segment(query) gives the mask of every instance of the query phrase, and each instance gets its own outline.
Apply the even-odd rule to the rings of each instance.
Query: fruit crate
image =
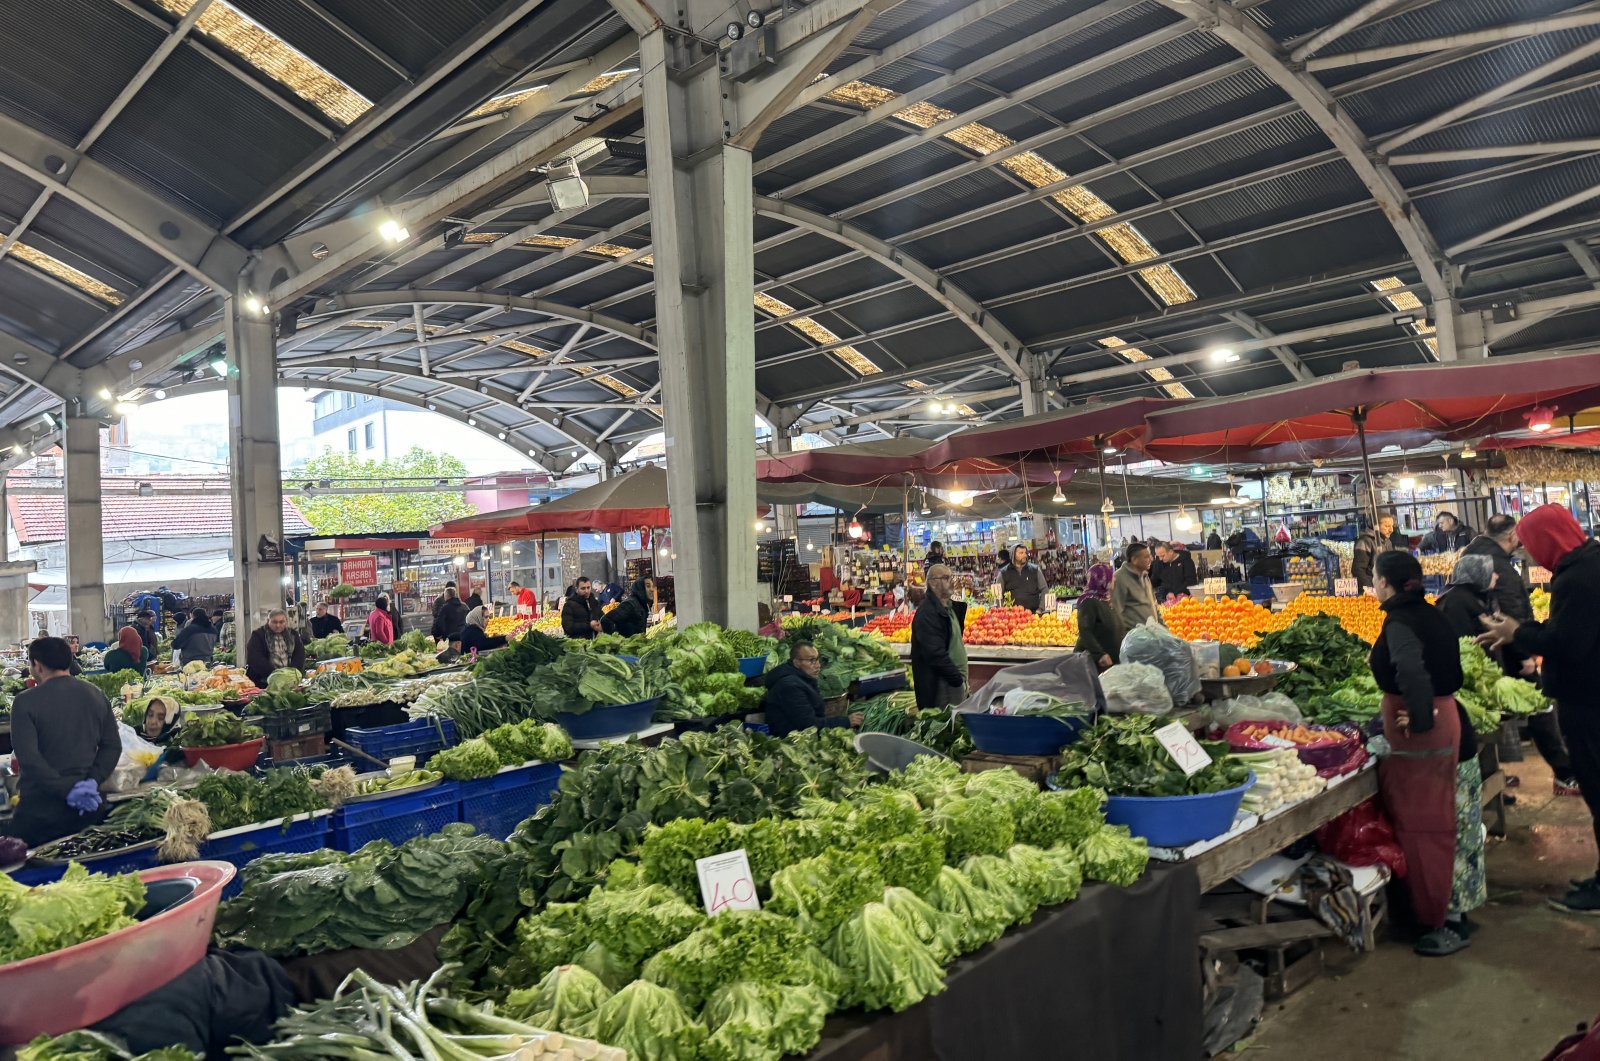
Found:
[[[417,836],[434,834],[447,825],[461,820],[461,796],[456,783],[447,781],[418,792],[400,792],[391,797],[342,806],[333,814],[333,845],[339,850],[351,852],[374,840],[383,839],[397,845]]]
[[[282,765],[325,756],[327,752],[327,733],[315,733],[286,740],[269,739],[267,743],[267,753],[270,762]]]
[[[242,872],[247,864],[263,855],[286,853],[306,853],[319,850],[327,846],[330,834],[331,812],[322,810],[288,820],[278,819],[213,833],[200,846],[200,860],[228,861],[241,871],[225,888],[223,899],[235,897],[243,887]]]
[[[328,733],[331,728],[331,707],[326,704],[308,706],[294,711],[257,715],[253,720],[263,731],[268,740],[277,742],[298,740],[305,737]]]
[[[349,744],[375,759],[386,762],[398,756],[413,755],[417,757],[417,765],[421,766],[434,753],[457,742],[454,720],[427,717],[396,725],[373,728],[352,728],[347,731],[345,739]]]
[[[480,832],[500,840],[506,839],[524,819],[532,816],[541,805],[550,802],[559,786],[562,768],[556,763],[538,763],[529,765],[504,768],[492,777],[460,782],[461,811],[460,820],[476,827]]]

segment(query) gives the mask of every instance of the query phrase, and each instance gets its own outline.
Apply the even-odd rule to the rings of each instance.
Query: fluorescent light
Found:
[[[1215,363],[1233,363],[1240,360],[1239,355],[1229,348],[1222,347],[1211,350],[1210,359]]]
[[[383,240],[389,243],[399,243],[409,239],[410,233],[400,222],[393,218],[386,218],[378,225],[378,233]]]
[[[229,366],[225,356],[220,356],[213,359],[210,363],[210,367],[218,377],[226,377],[228,374]]]

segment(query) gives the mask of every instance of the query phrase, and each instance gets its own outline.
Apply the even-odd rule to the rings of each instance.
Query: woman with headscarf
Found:
[[[1379,761],[1379,791],[1403,850],[1407,868],[1405,881],[1416,917],[1428,929],[1414,949],[1423,956],[1446,956],[1468,946],[1465,926],[1448,923],[1454,887],[1457,838],[1456,792],[1462,721],[1454,696],[1462,683],[1459,645],[1448,621],[1425,598],[1421,565],[1411,554],[1395,550],[1377,556],[1372,585],[1386,619],[1368,660],[1382,696],[1382,733],[1392,750]]]
[[[1089,653],[1094,660],[1099,670],[1103,671],[1119,662],[1120,647],[1124,634],[1121,623],[1109,600],[1114,573],[1109,564],[1097,563],[1088,568],[1087,585],[1078,598],[1077,607],[1079,636],[1074,650]]]
[[[460,636],[460,652],[464,654],[474,651],[482,652],[503,647],[508,643],[508,639],[501,635],[487,635],[486,630],[487,617],[483,607],[477,607],[468,612]]]
[[[105,653],[103,659],[105,671],[112,673],[127,669],[135,670],[142,678],[146,674],[148,665],[152,658],[150,651],[145,645],[139,632],[134,626],[123,626],[118,633],[118,645]]]
[[[1482,778],[1476,735],[1458,699],[1457,710],[1461,736],[1457,767],[1456,798],[1457,837],[1452,893],[1448,923],[1460,936],[1469,937],[1474,927],[1467,914],[1487,902],[1482,821]],[[1481,617],[1495,612],[1497,574],[1491,556],[1469,555],[1458,558],[1447,589],[1435,605],[1458,639],[1476,637],[1482,630]]]
[[[1467,555],[1457,559],[1446,590],[1438,599],[1436,607],[1449,622],[1457,637],[1476,637],[1484,631],[1479,618],[1495,611],[1495,589],[1497,579],[1492,558],[1480,555]]]
[[[1595,622],[1594,611],[1600,599],[1600,543],[1590,540],[1569,511],[1555,504],[1537,508],[1517,525],[1517,535],[1535,563],[1553,572],[1549,618],[1543,622],[1522,622],[1498,615],[1482,620],[1488,632],[1481,639],[1493,648],[1510,644],[1527,657],[1543,657],[1544,692],[1556,701],[1558,722],[1569,749],[1573,773],[1594,820],[1597,845],[1600,841],[1600,685],[1590,673],[1600,655],[1600,623]],[[1562,899],[1549,901],[1559,910],[1586,914],[1600,913],[1600,882],[1596,876],[1576,883]]]
[[[635,581],[629,594],[613,609],[602,616],[602,631],[628,637],[645,633],[649,616],[653,610],[655,597],[653,580],[641,578]]]

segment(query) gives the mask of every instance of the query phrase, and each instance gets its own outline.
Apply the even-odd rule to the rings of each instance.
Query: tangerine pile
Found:
[[[1284,610],[1271,616],[1271,624],[1263,629],[1276,631],[1285,628],[1296,618],[1302,615],[1327,614],[1338,619],[1343,629],[1369,644],[1375,643],[1382,628],[1384,616],[1376,597],[1365,595],[1342,597],[1302,593],[1286,606]]]
[[[1192,641],[1210,640],[1247,647],[1256,643],[1259,633],[1274,629],[1275,616],[1267,609],[1245,598],[1220,597],[1202,599],[1186,598],[1163,610],[1162,617],[1170,631],[1183,640]]]

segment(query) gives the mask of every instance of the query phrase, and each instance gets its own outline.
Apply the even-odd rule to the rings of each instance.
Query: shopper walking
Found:
[[[1009,564],[1003,570],[1000,577],[1002,595],[1010,595],[1013,604],[1036,613],[1041,609],[1043,597],[1048,588],[1045,576],[1040,567],[1030,559],[1028,547],[1018,544],[1012,550]]]
[[[1114,573],[1108,564],[1098,563],[1091,566],[1087,573],[1087,584],[1077,600],[1078,636],[1075,651],[1088,653],[1102,672],[1119,662],[1121,644],[1125,631],[1117,614],[1109,600]]]
[[[1433,530],[1423,537],[1419,546],[1419,552],[1425,554],[1434,554],[1452,552],[1465,548],[1474,538],[1474,533],[1470,527],[1460,522],[1453,513],[1446,511],[1439,513]]]
[[[593,592],[593,583],[589,578],[580,576],[564,601],[561,616],[562,628],[566,637],[573,639],[593,639],[600,633],[603,614],[602,609]]]
[[[640,578],[634,582],[629,594],[609,612],[602,617],[601,628],[603,632],[617,634],[624,637],[634,636],[646,633],[649,617],[654,609],[656,597],[653,579]]]
[[[460,598],[455,583],[446,583],[442,601],[437,602],[434,611],[434,619],[430,634],[435,640],[458,641],[469,608]]]
[[[764,676],[766,691],[763,703],[765,722],[772,736],[779,737],[810,728],[860,727],[863,716],[859,711],[847,715],[827,716],[818,678],[822,666],[819,652],[811,642],[797,641],[790,644],[788,661],[776,667]]]
[[[948,566],[939,563],[926,570],[927,592],[913,616],[910,658],[913,683],[918,709],[958,704],[965,699],[968,670],[963,634],[966,604],[953,600],[954,574]]]
[[[71,678],[72,651],[64,640],[46,636],[29,643],[29,670],[36,687],[17,693],[12,706],[11,737],[19,779],[19,801],[10,822],[0,827],[0,833],[16,836],[33,848],[102,821],[108,812],[99,788],[113,773],[122,751],[117,722],[107,697],[91,683]]]
[[[219,632],[211,623],[204,608],[195,608],[188,622],[174,635],[173,646],[175,660],[185,664],[195,661],[204,662],[208,667],[212,664],[214,651],[219,638]]]
[[[299,632],[290,627],[287,613],[282,608],[271,612],[265,624],[252,632],[246,644],[245,658],[247,675],[258,688],[265,688],[269,676],[276,669],[291,668],[303,671],[305,666],[305,646]]]
[[[1386,619],[1369,658],[1374,679],[1382,692],[1382,730],[1391,750],[1379,762],[1380,794],[1404,852],[1407,868],[1405,880],[1417,918],[1428,930],[1416,946],[1417,953],[1427,956],[1448,956],[1469,945],[1461,926],[1448,924],[1454,883],[1457,837],[1456,793],[1463,720],[1453,696],[1462,684],[1459,646],[1447,620],[1425,600],[1420,563],[1407,553],[1392,551],[1378,555],[1373,586]]]
[[[1594,820],[1596,839],[1600,846],[1600,685],[1590,673],[1600,653],[1600,625],[1594,618],[1595,601],[1600,601],[1600,544],[1588,538],[1570,512],[1559,505],[1546,505],[1529,514],[1517,528],[1518,536],[1534,562],[1552,571],[1550,616],[1545,622],[1521,622],[1508,616],[1486,618],[1484,642],[1494,647],[1512,643],[1524,655],[1543,658],[1544,691],[1556,701],[1558,722],[1571,759],[1571,767]],[[1561,900],[1550,900],[1557,909],[1579,913],[1600,913],[1600,876],[1578,882]]]
[[[136,627],[125,626],[119,629],[117,647],[105,652],[103,658],[104,667],[107,672],[113,673],[123,670],[134,670],[142,677],[146,675],[148,666],[152,659],[152,653],[144,644]]]
[[[365,633],[370,642],[387,645],[393,644],[395,636],[392,621],[389,616],[386,596],[379,594],[366,619]]]
[[[1164,627],[1153,585],[1149,575],[1153,560],[1150,548],[1143,542],[1135,541],[1126,546],[1124,563],[1116,572],[1112,583],[1111,606],[1125,632],[1152,621]]]
[[[1375,563],[1378,556],[1393,550],[1407,551],[1408,539],[1398,533],[1396,519],[1391,512],[1383,512],[1379,516],[1376,526],[1363,531],[1358,537],[1353,547],[1352,574],[1361,589],[1371,588],[1374,584]]]

